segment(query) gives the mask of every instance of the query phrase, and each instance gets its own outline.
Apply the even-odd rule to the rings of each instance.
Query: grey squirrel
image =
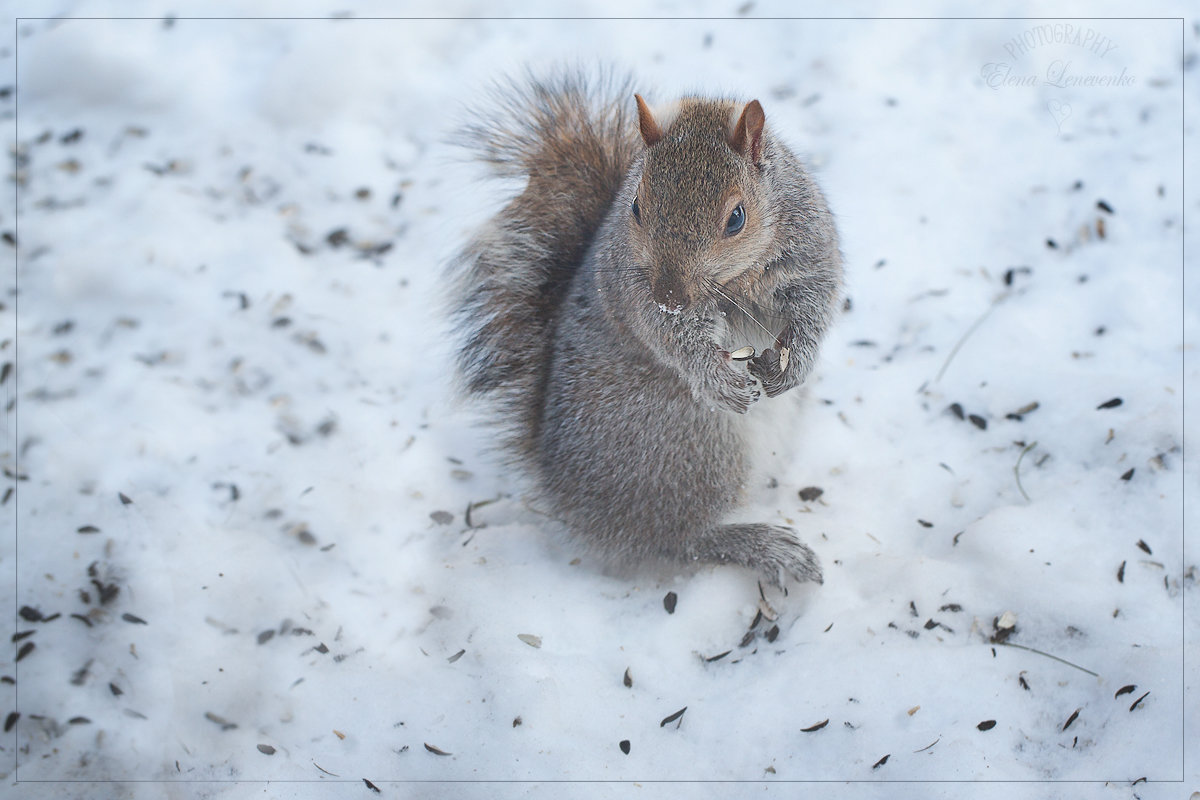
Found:
[[[499,176],[526,180],[523,189],[478,232],[456,260],[455,320],[464,337],[457,363],[466,393],[492,399],[508,455],[531,476],[548,509],[600,555],[618,562],[730,563],[748,567],[778,586],[788,578],[822,582],[818,556],[789,528],[765,523],[726,524],[721,521],[739,503],[750,468],[746,413],[751,406],[800,385],[809,374],[838,301],[843,273],[835,223],[821,192],[794,154],[772,133],[760,103],[688,97],[653,111],[627,80],[561,70],[547,79],[514,80],[496,87],[494,107],[475,112],[456,137]]]

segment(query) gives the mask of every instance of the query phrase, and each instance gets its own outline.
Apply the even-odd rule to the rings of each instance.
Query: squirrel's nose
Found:
[[[651,288],[652,299],[664,313],[677,314],[683,310],[688,302],[686,294],[676,280],[668,277],[655,281]]]

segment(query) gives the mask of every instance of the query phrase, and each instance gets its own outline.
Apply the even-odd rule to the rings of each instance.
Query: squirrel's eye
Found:
[[[635,220],[640,224],[641,220],[640,211],[637,197],[636,194],[631,206],[632,214]]]
[[[733,211],[727,221],[725,231],[725,236],[731,236],[736,234],[741,231],[745,223],[745,213],[743,205],[739,204]]]

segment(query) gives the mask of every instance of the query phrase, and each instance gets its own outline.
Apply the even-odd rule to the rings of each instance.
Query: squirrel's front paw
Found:
[[[722,355],[708,387],[710,396],[724,407],[736,413],[743,414],[747,412],[750,405],[758,400],[761,394],[755,379],[740,366],[731,360],[729,353],[722,351]]]
[[[748,362],[748,371],[760,381],[767,397],[774,397],[791,387],[786,383],[785,374],[787,367],[785,356],[788,352],[786,349],[776,350],[768,348]]]

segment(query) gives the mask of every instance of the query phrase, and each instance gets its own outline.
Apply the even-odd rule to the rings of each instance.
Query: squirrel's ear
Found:
[[[729,142],[733,150],[746,157],[753,163],[757,163],[761,152],[761,141],[765,120],[765,116],[760,103],[756,100],[752,100],[745,107],[735,126]]]
[[[642,138],[647,146],[652,146],[662,138],[662,132],[654,118],[648,106],[644,100],[640,95],[635,94],[638,109],[639,121],[639,127]]]

